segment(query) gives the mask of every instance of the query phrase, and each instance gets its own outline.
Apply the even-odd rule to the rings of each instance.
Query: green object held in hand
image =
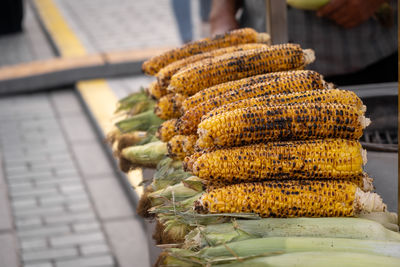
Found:
[[[287,0],[287,4],[293,7],[298,9],[309,10],[317,10],[323,6],[330,2],[330,0]]]

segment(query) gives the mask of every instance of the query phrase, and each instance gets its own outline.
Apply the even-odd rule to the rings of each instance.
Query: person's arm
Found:
[[[386,0],[331,0],[328,4],[324,6],[317,11],[317,15],[321,17],[325,17],[332,20],[337,24],[345,28],[351,28],[357,26],[361,24],[373,16],[375,12]]]
[[[209,20],[211,29],[211,35],[220,34],[224,33],[231,30],[238,28],[238,23],[236,20],[235,16],[238,9],[237,0],[213,0],[212,3]]]

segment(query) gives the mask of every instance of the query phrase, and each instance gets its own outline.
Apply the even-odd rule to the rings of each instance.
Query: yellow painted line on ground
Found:
[[[74,32],[70,27],[59,9],[56,4],[53,0],[35,0],[34,3],[46,28],[58,49],[62,57],[72,57],[81,56],[87,54],[86,50],[81,42]]]
[[[91,110],[92,114],[96,120],[102,131],[104,136],[112,129],[114,124],[113,121],[114,113],[116,106],[118,100],[114,93],[108,84],[104,79],[98,79],[96,80],[82,81],[77,83],[77,88],[89,109]],[[139,186],[143,179],[143,174],[141,169],[137,169],[132,171],[128,173],[128,179],[130,183],[133,187],[139,197],[143,194],[143,186]]]

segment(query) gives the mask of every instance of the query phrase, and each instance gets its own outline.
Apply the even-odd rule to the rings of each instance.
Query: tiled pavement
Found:
[[[26,267],[41,266],[65,267],[70,266],[132,266],[133,261],[140,266],[149,266],[149,257],[147,241],[141,221],[135,217],[131,204],[123,191],[113,170],[73,90],[64,90],[54,92],[0,98],[0,130],[2,178],[0,184],[0,266],[16,266],[20,259]],[[19,258],[15,252],[20,248]]]

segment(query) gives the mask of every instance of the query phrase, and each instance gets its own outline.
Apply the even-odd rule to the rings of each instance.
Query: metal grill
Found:
[[[382,129],[384,130],[365,131],[360,141],[362,142],[363,147],[368,150],[388,152],[398,152],[398,134],[397,129]]]

